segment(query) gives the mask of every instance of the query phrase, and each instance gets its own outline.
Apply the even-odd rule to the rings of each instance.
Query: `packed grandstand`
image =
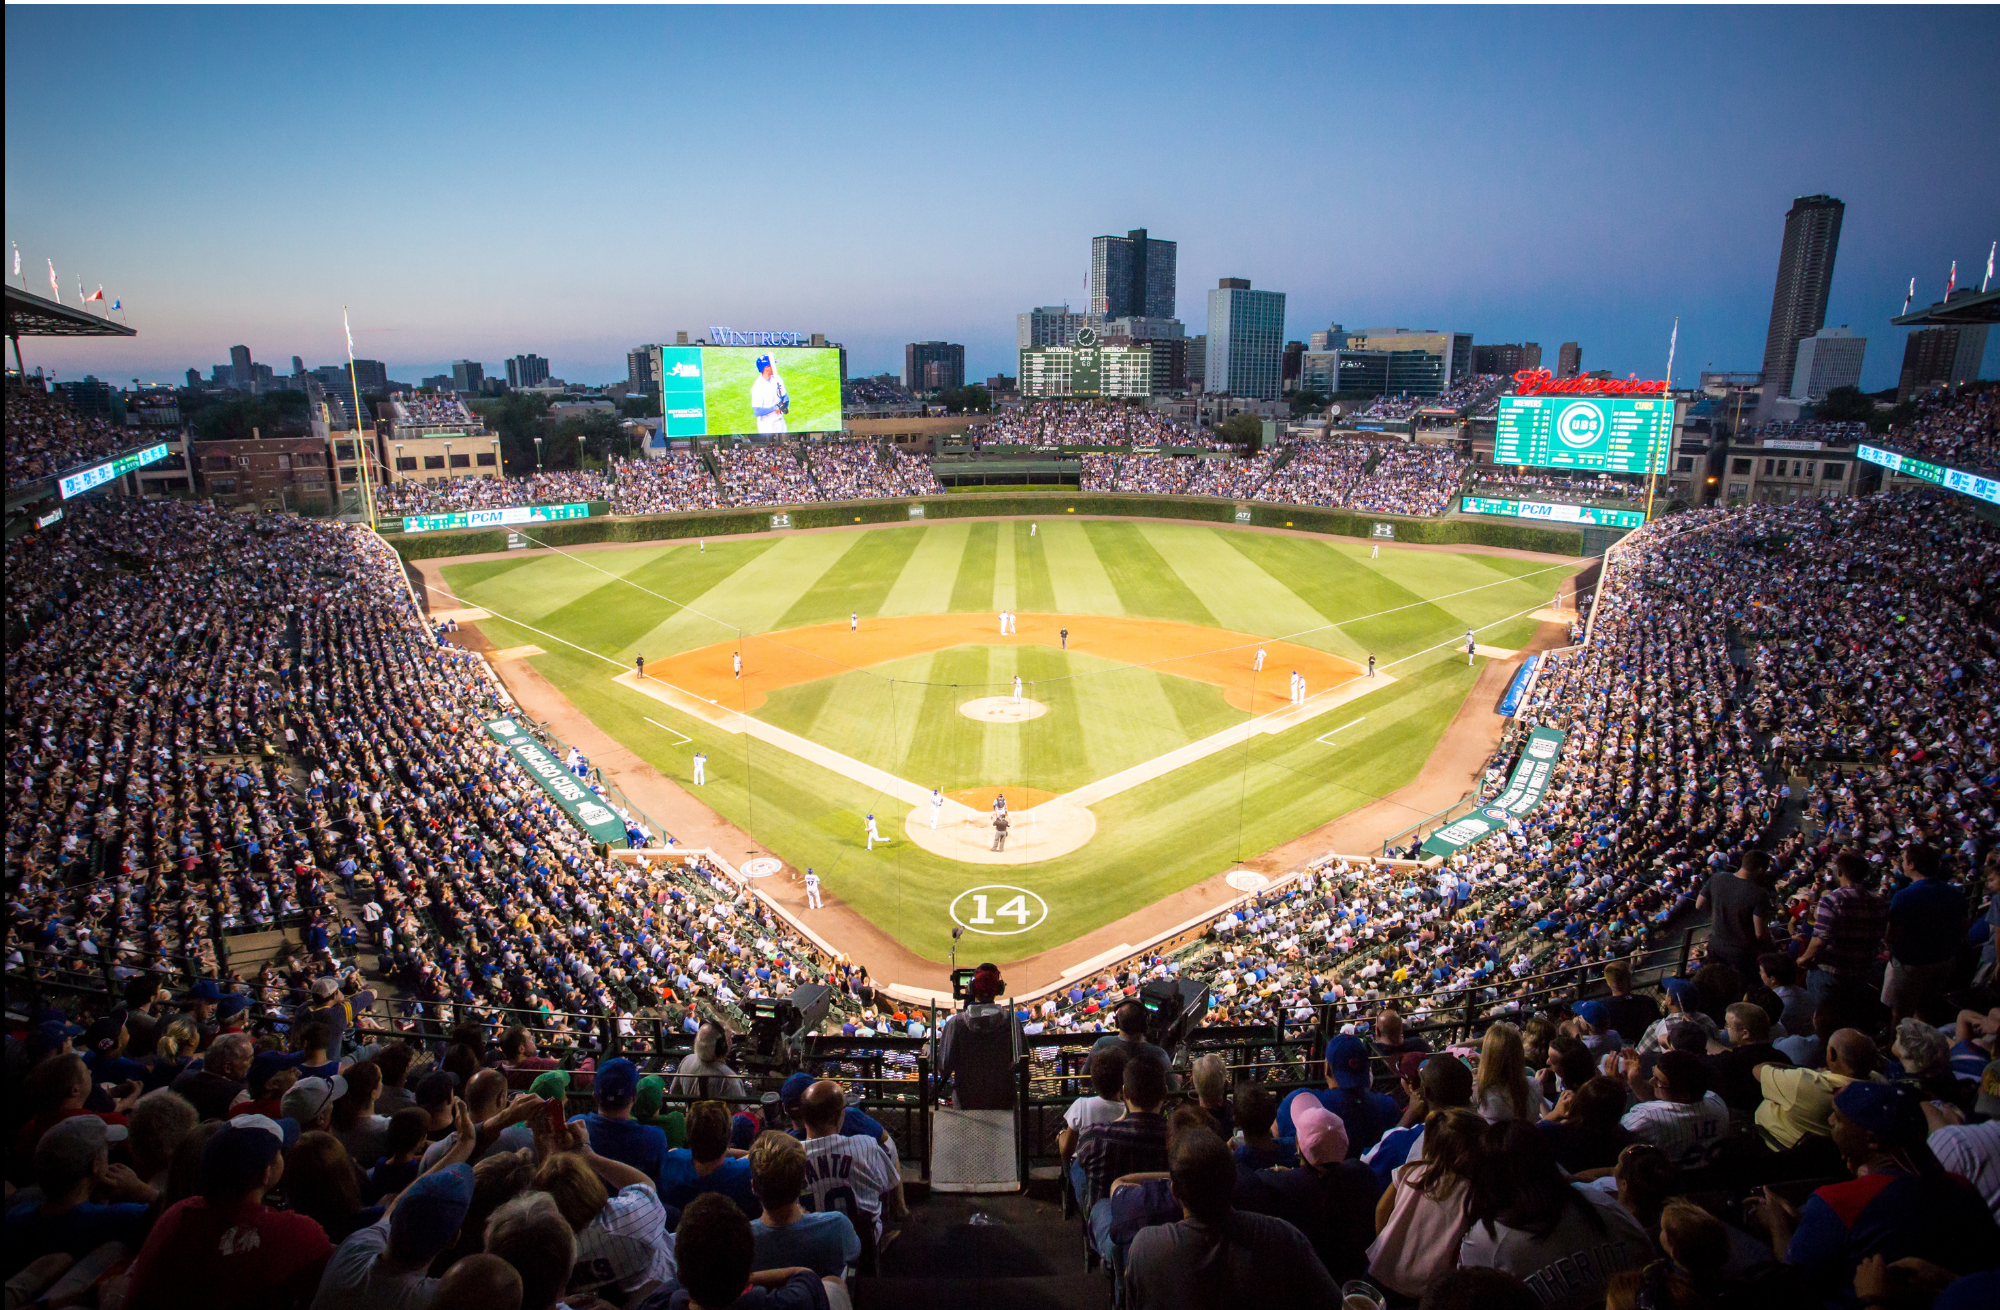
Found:
[[[1999,735],[2000,533],[1959,498],[1929,493],[1681,512],[1626,536],[1537,670],[1485,775],[1484,804],[1547,729],[1565,734],[1541,806],[1455,854],[1328,852],[1169,941],[1017,1002],[982,968],[961,1018],[899,999],[711,858],[682,851],[563,742],[545,738],[645,853],[596,848],[481,726],[516,709],[485,661],[429,615],[393,550],[362,526],[109,495],[74,500],[60,526],[7,541],[9,1306],[617,1306],[897,1304],[874,1274],[925,1237],[909,1220],[947,1106],[1016,1111],[1036,1184],[1077,1214],[1067,1258],[1130,1306],[1196,1305],[1213,1282],[1259,1280],[1259,1304],[1373,1306],[1992,1306],[2000,1296]],[[1090,454],[1096,489],[1250,496],[1433,514],[1467,481],[1463,456],[1443,447],[1325,438],[1243,460]],[[560,500],[605,488],[616,513],[929,492],[924,462],[862,445],[735,447],[709,467],[687,452],[535,485]],[[103,453],[101,430],[9,389],[8,479],[31,478]],[[1991,467],[1997,418],[1991,391],[1928,407],[1884,444],[1962,466]],[[827,987],[818,1039],[772,1059],[752,1002]],[[1188,983],[1207,1001],[1194,1032],[1155,1026],[1143,1001]],[[1178,1244],[1218,1231],[1221,1267],[1180,1259]],[[251,971],[237,962],[257,932],[292,944]],[[998,1074],[963,1055],[979,1033],[1002,1035]]]

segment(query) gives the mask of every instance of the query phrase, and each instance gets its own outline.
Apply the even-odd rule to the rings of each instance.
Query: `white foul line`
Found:
[[[680,744],[692,744],[692,739],[679,731],[646,716],[641,716],[645,721],[680,738]]]
[[[1315,739],[1316,742],[1326,744],[1334,744],[1327,741],[1328,737],[1364,721],[1366,716],[1364,715],[1349,723],[1328,731]]]

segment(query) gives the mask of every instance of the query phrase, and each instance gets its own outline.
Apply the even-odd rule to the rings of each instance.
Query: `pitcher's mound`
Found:
[[[993,832],[990,815],[956,810],[935,829],[931,829],[928,804],[910,811],[904,830],[915,844],[934,854],[969,863],[1001,865],[1028,864],[1056,858],[1082,848],[1094,835],[1097,822],[1089,809],[1064,801],[1055,801],[1010,814],[1010,827],[1004,852],[992,851]]]
[[[976,698],[960,705],[960,712],[967,717],[978,721],[996,723],[1016,723],[1039,717],[1048,712],[1045,705],[1025,698],[1017,702],[1010,696]]]

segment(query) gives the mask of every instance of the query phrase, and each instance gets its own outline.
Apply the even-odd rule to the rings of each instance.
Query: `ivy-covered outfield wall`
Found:
[[[1236,523],[1240,509],[1248,512],[1247,524],[1354,537],[1370,537],[1375,523],[1393,523],[1396,542],[1431,545],[1483,545],[1578,557],[1583,551],[1583,535],[1579,530],[1475,519],[1442,519],[1360,514],[1349,511],[1193,497],[1052,493],[954,496],[908,500],[881,500],[633,517],[596,517],[530,525],[528,533],[536,542],[561,547],[603,542],[637,542],[769,532],[774,514],[787,514],[793,529],[969,517],[1127,516]],[[506,550],[508,530],[492,529],[409,535],[388,532],[385,539],[406,559],[441,558]],[[912,515],[911,506],[922,506],[921,518]]]

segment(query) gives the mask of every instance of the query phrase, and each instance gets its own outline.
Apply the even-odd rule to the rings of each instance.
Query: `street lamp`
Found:
[[[395,447],[397,453],[396,468],[395,472],[397,476],[392,480],[401,480],[404,443],[398,442]]]
[[[543,439],[540,435],[533,438],[537,456],[536,463],[538,476],[542,472],[543,466]]]
[[[447,440],[443,443],[446,456],[445,477],[446,481],[452,480],[454,476],[451,463],[451,442]]]

